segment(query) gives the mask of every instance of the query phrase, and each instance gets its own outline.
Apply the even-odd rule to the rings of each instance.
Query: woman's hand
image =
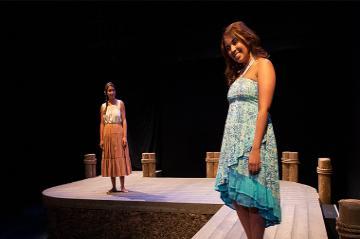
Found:
[[[122,142],[124,149],[127,145],[127,141],[126,137],[124,137],[122,138]]]
[[[248,166],[250,174],[255,174],[259,173],[259,172],[261,168],[260,151],[260,149],[252,149],[250,152],[248,164]]]
[[[104,145],[103,140],[101,140],[99,145],[102,150],[103,150]]]

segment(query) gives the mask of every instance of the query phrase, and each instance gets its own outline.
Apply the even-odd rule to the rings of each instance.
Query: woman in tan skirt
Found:
[[[120,176],[120,181],[121,187],[120,192],[129,192],[125,187],[125,177],[131,173],[131,165],[127,140],[127,124],[124,103],[120,100],[116,99],[116,90],[114,85],[111,81],[105,85],[105,89],[104,93],[106,97],[106,102],[101,105],[100,141],[100,145],[102,152],[101,172],[103,177],[111,177],[112,187],[107,193],[117,192],[116,183],[116,177]]]

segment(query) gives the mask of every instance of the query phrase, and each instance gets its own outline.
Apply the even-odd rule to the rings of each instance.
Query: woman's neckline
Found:
[[[246,77],[241,76],[237,78],[237,80],[241,79],[245,79],[253,82],[257,84],[259,82],[257,81],[247,77]]]
[[[117,106],[118,105],[118,101],[119,100],[115,99],[115,104],[114,104],[110,102],[108,102],[108,106]]]

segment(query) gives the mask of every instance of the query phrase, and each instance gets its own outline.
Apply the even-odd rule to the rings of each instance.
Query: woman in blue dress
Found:
[[[239,218],[248,238],[253,239],[263,238],[265,228],[280,223],[281,219],[277,149],[275,137],[269,111],[275,88],[275,71],[272,63],[268,58],[268,53],[261,47],[259,37],[241,21],[230,24],[225,30],[222,39],[221,48],[226,64],[225,74],[229,87],[228,94],[229,108],[225,125],[216,180],[215,189],[220,192],[220,196],[226,205],[236,210]]]

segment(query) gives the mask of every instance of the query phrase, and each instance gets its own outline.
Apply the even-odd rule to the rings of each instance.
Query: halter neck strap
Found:
[[[254,58],[251,58],[250,62],[248,64],[243,72],[240,76],[241,77],[243,77],[252,65],[255,61]]]

